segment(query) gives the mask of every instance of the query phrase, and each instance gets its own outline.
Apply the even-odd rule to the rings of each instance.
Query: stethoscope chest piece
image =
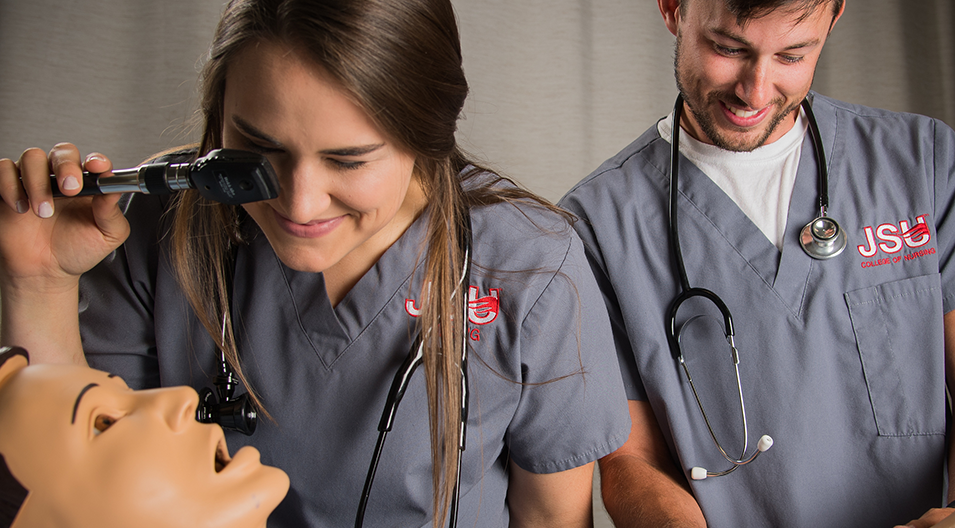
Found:
[[[804,251],[812,258],[822,260],[832,258],[840,254],[845,248],[847,244],[847,236],[839,224],[831,218],[826,216],[820,216],[809,223],[803,228],[800,234],[800,243]]]

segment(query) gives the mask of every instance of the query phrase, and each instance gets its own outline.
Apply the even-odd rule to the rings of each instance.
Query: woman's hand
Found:
[[[0,158],[0,305],[0,344],[21,346],[30,351],[32,363],[61,362],[86,364],[79,333],[78,308],[79,277],[116,249],[128,237],[129,225],[118,206],[119,194],[88,197],[74,197],[82,188],[82,172],[104,173],[112,170],[111,162],[102,155],[92,154],[83,162],[75,145],[65,143],[57,145],[47,154],[38,149],[26,149],[17,162]],[[66,198],[53,198],[50,174],[56,175],[56,184]]]
[[[83,169],[97,174],[111,171],[111,161],[99,154],[90,154],[82,164],[80,154],[73,144],[60,143],[47,154],[38,149],[27,149],[16,162],[8,159],[0,159],[0,195],[4,203],[0,205],[0,287],[15,288],[28,283],[33,287],[68,285],[94,266],[124,241],[129,231],[129,226],[117,204],[120,195],[53,199],[50,174],[54,174],[60,190],[66,196],[74,196],[81,191]]]

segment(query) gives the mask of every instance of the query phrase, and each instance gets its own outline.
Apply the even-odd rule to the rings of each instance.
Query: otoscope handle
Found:
[[[83,173],[83,188],[78,195],[83,196],[111,193],[128,193],[167,194],[186,189],[196,189],[204,198],[230,205],[235,205],[276,198],[280,191],[276,174],[266,158],[260,154],[232,149],[218,149],[191,163],[150,163],[135,168],[115,170],[110,174],[99,174]],[[51,186],[55,197],[63,197],[55,178],[51,175]]]
[[[134,169],[126,169],[115,171],[110,175],[103,176],[102,174],[86,172],[82,172],[82,188],[80,192],[73,196],[91,196],[100,195],[110,192],[142,192],[139,186],[135,184],[135,179],[139,172],[138,168]],[[54,197],[63,197],[65,196],[60,189],[55,175],[50,175],[50,184]],[[119,190],[117,186],[122,186],[128,190]]]

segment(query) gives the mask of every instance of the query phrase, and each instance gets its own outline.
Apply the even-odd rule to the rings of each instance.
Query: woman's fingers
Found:
[[[82,189],[82,175],[83,169],[81,165],[80,153],[74,145],[69,143],[59,143],[52,148],[48,154],[49,162],[47,181],[49,185],[49,175],[53,173],[60,191],[66,196],[73,196]]]
[[[95,223],[101,232],[103,237],[112,245],[118,246],[129,236],[130,227],[122,211],[117,205],[122,195],[118,193],[112,193],[93,197],[91,206]]]
[[[100,153],[91,153],[86,158],[84,165],[85,170],[91,173],[99,174],[108,172],[112,170],[112,163],[107,157]]]
[[[29,201],[20,181],[18,168],[16,164],[12,159],[4,158],[0,160],[0,196],[6,205],[18,213],[23,214],[29,210]]]
[[[30,206],[34,213],[41,218],[49,218],[53,216],[53,198],[49,178],[49,162],[46,153],[36,148],[29,148],[22,153],[17,164],[21,184],[29,200]]]
[[[0,196],[7,206],[21,214],[32,209],[35,215],[41,218],[51,218],[55,211],[52,185],[56,185],[63,196],[69,197],[74,196],[82,190],[84,170],[96,174],[107,173],[112,170],[112,163],[107,157],[99,153],[90,154],[83,161],[77,148],[72,143],[59,143],[46,153],[36,148],[31,148],[24,151],[17,162],[6,158],[0,160]]]
[[[27,149],[16,162],[8,159],[0,160],[0,192],[4,203],[0,203],[0,278],[9,283],[14,280],[46,278],[55,282],[66,276],[76,276],[88,270],[123,242],[128,235],[129,227],[117,203],[122,195],[117,194],[91,197],[74,197],[82,190],[84,170],[95,173],[108,173],[112,167],[110,160],[101,154],[92,154],[82,159],[77,148],[70,143],[60,143],[48,152],[37,149]],[[66,197],[54,200],[54,185]]]

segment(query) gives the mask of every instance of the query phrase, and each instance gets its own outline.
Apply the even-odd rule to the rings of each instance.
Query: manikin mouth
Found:
[[[214,465],[216,473],[220,472],[232,461],[228,451],[224,438],[219,440],[214,457]]]

